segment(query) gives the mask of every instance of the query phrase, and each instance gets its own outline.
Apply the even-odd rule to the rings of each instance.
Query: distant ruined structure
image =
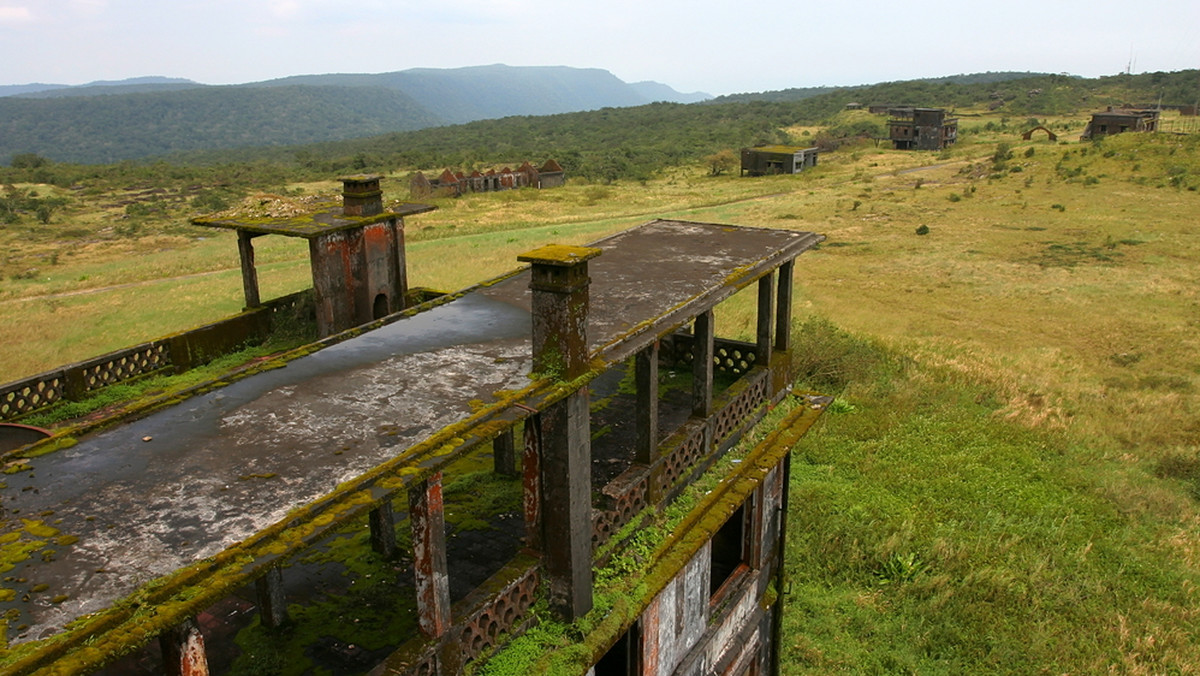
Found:
[[[554,159],[549,159],[539,170],[526,161],[515,170],[505,167],[499,170],[489,169],[486,173],[475,170],[468,175],[461,171],[453,172],[449,169],[444,170],[437,178],[430,179],[421,172],[417,172],[410,181],[410,195],[414,200],[432,196],[441,197],[457,197],[470,192],[489,192],[529,187],[541,189],[561,186],[565,184],[565,171]]]
[[[817,165],[819,152],[818,147],[812,147],[781,145],[759,145],[752,148],[741,148],[741,175],[758,176],[776,174],[795,174]]]
[[[957,139],[957,118],[947,118],[946,110],[939,108],[930,108],[913,107],[909,108],[888,108],[888,115],[895,119],[888,120],[889,137],[895,149],[916,150],[941,150],[953,145]]]
[[[1156,109],[1123,109],[1110,106],[1104,112],[1094,113],[1081,136],[1081,140],[1087,140],[1127,132],[1153,132],[1158,130],[1160,117],[1160,111]]]

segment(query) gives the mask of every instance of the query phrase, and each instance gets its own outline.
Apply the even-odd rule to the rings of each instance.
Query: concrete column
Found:
[[[406,308],[408,287],[406,246],[405,237],[405,225],[402,217],[390,222],[393,230],[395,251],[394,256],[394,269],[395,299],[393,303],[394,311],[398,311]]]
[[[774,349],[784,351],[790,349],[792,308],[793,296],[793,280],[794,258],[783,264],[779,269],[775,339]]]
[[[288,619],[282,583],[282,571],[280,567],[274,566],[269,569],[267,573],[256,581],[256,589],[260,616],[263,626],[270,628],[277,628],[287,623]]]
[[[714,316],[711,309],[695,317],[693,332],[693,416],[707,419],[712,413],[713,408],[714,336]]]
[[[591,545],[590,415],[587,388],[581,388],[530,418],[526,425],[538,425],[533,437],[539,446],[541,542],[552,610],[569,621],[584,615],[592,608]],[[568,246],[546,246],[519,256],[518,260],[531,263],[532,319],[532,340],[534,371],[544,376],[569,381],[587,372],[589,355],[587,328],[589,303],[587,261],[601,254],[600,249]]]
[[[419,627],[423,635],[429,638],[437,638],[445,634],[451,623],[449,586],[441,477],[440,471],[409,489],[410,519],[412,528],[413,562]]]
[[[209,676],[204,639],[194,618],[190,618],[179,625],[168,630],[159,636],[159,640],[163,658],[164,673],[168,676]]]
[[[590,462],[590,414],[587,388],[582,388],[565,398],[544,409],[539,416],[543,446],[541,457],[542,520],[543,558],[549,583],[551,608],[570,622],[587,613],[592,607],[592,577],[591,572],[592,536]]]
[[[245,308],[255,308],[261,305],[254,250],[252,240],[255,235],[247,231],[237,230],[238,245],[244,291]]]
[[[390,499],[380,504],[377,508],[370,511],[368,515],[368,520],[370,531],[370,543],[373,551],[381,555],[384,559],[393,559],[397,553],[397,548],[395,530],[395,520],[393,507]]]
[[[492,441],[494,473],[513,478],[517,476],[514,433],[512,427],[497,435]]]
[[[532,334],[534,371],[543,376],[566,380],[575,378],[587,371],[589,355],[587,339],[588,284],[587,261],[599,255],[601,250],[595,248],[551,245],[520,255],[517,260],[531,263],[532,317]]]
[[[657,340],[652,344],[635,355],[636,409],[636,426],[637,432],[635,452],[635,461],[650,466],[658,456],[659,385],[658,380],[659,354],[659,344]]]
[[[759,279],[758,290],[756,346],[755,355],[757,364],[764,366],[769,364],[772,345],[772,332],[774,321],[774,271]]]
[[[542,550],[541,491],[541,430],[540,413],[529,417],[524,423],[522,468],[523,486],[523,508],[526,531],[526,547],[535,552]]]

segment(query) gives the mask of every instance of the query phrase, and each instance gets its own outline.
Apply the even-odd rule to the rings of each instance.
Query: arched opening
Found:
[[[389,302],[386,294],[380,293],[375,298],[373,304],[373,319],[380,319],[390,314],[389,309]]]

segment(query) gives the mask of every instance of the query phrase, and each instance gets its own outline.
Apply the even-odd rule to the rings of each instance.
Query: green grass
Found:
[[[1196,598],[1197,574],[1168,542],[1194,521],[1194,502],[1141,476],[1131,477],[1122,462],[1100,455],[1069,433],[1032,429],[996,418],[992,392],[973,384],[953,384],[951,375],[909,362],[899,373],[881,353],[864,362],[864,355],[884,350],[861,344],[838,360],[862,374],[842,393],[854,412],[827,416],[822,428],[809,437],[793,465],[788,549],[790,587],[785,618],[784,673],[1101,673],[1189,673],[1199,662]],[[1111,492],[1123,484],[1124,500],[1155,493],[1170,506],[1169,514],[1131,510]]]

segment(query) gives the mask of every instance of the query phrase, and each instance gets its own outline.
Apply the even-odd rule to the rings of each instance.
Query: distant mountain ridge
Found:
[[[656,101],[691,102],[709,97],[702,93],[682,94],[659,82],[625,83],[606,70],[556,66],[516,67],[499,64],[451,69],[422,68],[379,74],[302,75],[239,85],[212,86],[177,78],[150,77],[73,86],[42,84],[0,86],[0,162],[20,153],[35,153],[59,162],[104,163],[198,149],[309,143],[518,115],[545,115],[615,107],[639,106]]]

